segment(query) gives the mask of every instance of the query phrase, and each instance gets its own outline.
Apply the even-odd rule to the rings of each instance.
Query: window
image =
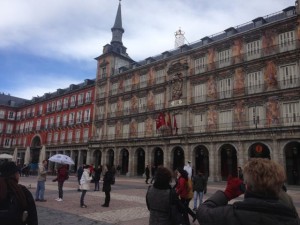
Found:
[[[66,114],[64,114],[63,117],[63,126],[66,126],[67,124],[68,115]]]
[[[198,58],[194,60],[194,66],[195,74],[202,73],[206,71],[207,61],[206,57],[204,56],[199,58]]]
[[[52,112],[55,112],[56,108],[56,103],[57,102],[53,101],[51,106],[52,110]]]
[[[255,106],[253,107],[249,107],[248,116],[249,114],[249,127],[252,128],[260,128],[264,127],[265,119],[265,110],[263,106]]]
[[[90,122],[90,109],[86,109],[84,112],[84,122]]]
[[[76,102],[76,97],[74,94],[72,97],[71,95],[70,107],[74,107]]]
[[[115,114],[117,107],[117,103],[112,103],[110,106],[110,117],[114,117],[115,115]]]
[[[75,124],[74,123],[74,114],[76,113],[73,112],[69,114],[69,125]]]
[[[290,65],[280,66],[280,72],[279,70],[280,76],[280,88],[283,89],[297,87],[299,86],[299,73],[297,72],[297,68],[296,64],[292,64]]]
[[[38,114],[41,115],[43,114],[43,105],[39,105],[39,110]]]
[[[8,114],[8,119],[10,120],[14,120],[15,118],[15,112],[11,111],[9,111]]]
[[[163,69],[161,70],[156,71],[156,84],[164,83],[165,81],[164,70]]]
[[[144,98],[140,98],[139,101],[139,112],[142,113],[140,112],[145,112],[147,107],[146,106],[146,97],[142,97]]]
[[[0,135],[3,131],[3,123],[0,123]]]
[[[75,142],[78,143],[79,143],[80,139],[81,130],[79,129],[77,129],[75,135]]]
[[[29,124],[29,131],[32,131],[33,129],[33,121],[30,121]]]
[[[104,107],[102,104],[100,107],[99,105],[98,111],[99,109],[98,113],[99,111],[98,115],[98,119],[104,119]]]
[[[231,56],[232,54],[231,49],[226,49],[228,50],[225,50],[218,52],[218,59],[219,67],[223,67],[228,66],[231,64]]]
[[[64,98],[63,109],[69,108],[68,107],[68,98]]]
[[[31,113],[33,118],[35,115],[35,107],[33,107],[31,111],[33,111]]]
[[[106,67],[101,67],[100,69],[100,73],[99,78],[102,79],[106,77],[107,76],[106,71]]]
[[[48,124],[49,118],[45,118],[45,129],[49,128],[48,127]]]
[[[86,97],[85,101],[86,103],[90,103],[91,101],[91,91],[89,91],[86,93]]]
[[[125,91],[130,91],[131,90],[132,80],[130,79],[126,79],[125,82]]]
[[[5,117],[5,111],[4,110],[0,110],[0,119],[4,119]]]
[[[112,86],[111,94],[114,95],[118,93],[118,83],[113,83]]]
[[[284,103],[283,106],[283,114],[284,124],[285,126],[289,126],[300,125],[300,106],[299,102],[291,102],[287,103]]]
[[[263,91],[264,82],[262,74],[262,71],[255,71],[257,72],[252,72],[247,74],[247,88],[248,94],[250,94],[259,93]]]
[[[124,115],[129,115],[130,113],[130,100],[126,100],[128,101],[124,101]]]
[[[41,119],[38,119],[37,121],[36,130],[40,130],[41,128]]]
[[[17,112],[17,120],[20,120],[21,116],[21,112]]]
[[[51,103],[47,103],[46,113],[47,111],[47,113],[51,112]]]
[[[10,147],[11,145],[11,139],[9,138],[5,138],[4,145],[4,147]]]
[[[140,137],[141,138],[145,136],[145,122],[139,122],[138,125],[138,137]]]
[[[56,118],[56,127],[60,127],[61,116],[59,114]]]
[[[156,94],[155,97],[155,108],[156,110],[160,110],[164,108],[164,93],[159,93],[161,94]]]
[[[128,124],[123,124],[123,136],[124,138],[128,138],[129,136],[129,124],[127,123]]]
[[[82,122],[82,111],[78,111],[76,115],[76,122],[77,124]]]
[[[278,38],[279,44],[279,46],[280,52],[289,51],[295,49],[296,45],[295,36],[295,31],[289,31],[287,32],[286,32],[279,34],[279,40]]]
[[[226,111],[221,111],[219,114],[219,130],[221,131],[228,130],[232,130],[232,111],[230,110]]]
[[[254,41],[249,43],[247,43],[246,48],[246,52],[247,60],[250,60],[258,58],[261,56],[261,41],[259,40]]]
[[[87,127],[85,130],[84,128],[83,139],[85,143],[88,141],[89,134],[89,130]]]
[[[225,78],[227,79],[223,79],[219,81],[219,95],[222,100],[224,98],[228,98],[232,97],[232,79],[230,78]]]
[[[103,86],[99,88],[99,98],[104,98],[105,96],[105,87]]]
[[[59,133],[57,132],[55,132],[54,135],[54,140],[53,140],[56,145],[58,141],[58,139]]]
[[[57,101],[57,110],[61,110],[62,106],[62,100],[61,99]]]
[[[82,93],[78,95],[78,105],[82,105],[83,103],[84,94]]]
[[[140,88],[143,88],[147,86],[147,74],[144,74],[140,76]]]
[[[60,137],[60,143],[63,144],[65,140],[65,132],[63,132],[65,131],[61,132]]]
[[[196,114],[194,117],[194,133],[198,133],[203,132],[205,131],[206,119],[206,118],[205,114],[201,113],[202,114]]]
[[[50,145],[52,140],[52,133],[48,133],[47,136],[47,141],[48,145]]]
[[[54,125],[54,117],[51,117],[50,119],[50,123],[49,124],[51,129]]]
[[[108,128],[108,139],[111,140],[115,138],[115,127],[113,125],[109,125]]]
[[[193,103],[195,103],[204,102],[206,99],[206,93],[207,93],[206,89],[206,85],[204,84],[198,84],[200,85],[195,85],[193,91],[194,89],[193,98],[194,96],[193,100],[194,99]]]
[[[72,142],[73,130],[71,130],[68,132],[68,136],[67,139],[68,143],[71,143]]]

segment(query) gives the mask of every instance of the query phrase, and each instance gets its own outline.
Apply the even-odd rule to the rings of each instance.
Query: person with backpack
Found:
[[[0,165],[0,225],[38,225],[38,220],[36,207],[34,199],[31,193],[25,186],[18,184],[20,175],[18,168],[15,163],[10,161],[11,162],[5,162]]]
[[[62,165],[58,168],[57,173],[57,177],[52,181],[54,182],[58,181],[58,192],[59,196],[54,200],[61,202],[59,201],[63,201],[63,185],[65,181],[69,178],[68,167],[67,165]]]
[[[105,169],[106,171],[104,175],[103,182],[103,186],[102,191],[105,192],[105,203],[101,205],[103,206],[101,207],[109,207],[110,200],[111,184],[112,184],[114,175],[111,169],[111,166],[107,164]]]

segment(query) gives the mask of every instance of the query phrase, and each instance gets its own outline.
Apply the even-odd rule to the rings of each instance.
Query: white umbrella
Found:
[[[17,152],[17,146],[14,150],[12,161],[17,163],[18,158],[17,160],[17,154],[18,150]]]
[[[45,160],[46,156],[46,149],[45,145],[43,145],[39,155],[39,163],[40,163],[44,162],[42,161]]]
[[[49,158],[49,162],[50,161],[62,164],[75,164],[73,160],[69,156],[61,154],[57,154],[52,156]]]
[[[30,147],[27,147],[25,152],[24,163],[24,164],[28,165],[30,162]]]
[[[5,153],[1,154],[0,155],[0,159],[11,159],[14,157],[12,155]]]

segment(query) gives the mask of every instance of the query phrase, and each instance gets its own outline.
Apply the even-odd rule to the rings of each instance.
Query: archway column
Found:
[[[169,168],[172,172],[171,161],[174,159],[171,159],[172,155],[171,153],[172,147],[172,146],[165,144],[163,150],[162,148],[163,156],[163,166]]]
[[[134,174],[134,152],[133,147],[130,147],[128,150],[128,171],[126,175],[126,176],[130,176]]]

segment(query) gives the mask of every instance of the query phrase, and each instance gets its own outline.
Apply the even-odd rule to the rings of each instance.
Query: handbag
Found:
[[[183,215],[184,211],[183,212],[184,207],[183,205],[178,198],[178,197],[174,189],[170,189],[170,217],[172,225],[186,225],[185,220]]]

